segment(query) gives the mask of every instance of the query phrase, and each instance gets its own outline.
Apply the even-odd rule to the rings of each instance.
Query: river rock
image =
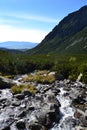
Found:
[[[1,130],[10,130],[10,126],[8,126],[3,129]]]
[[[35,129],[36,130],[35,127],[36,128],[37,126],[38,130],[42,130],[43,128],[43,126],[47,128],[49,128],[52,124],[53,121],[55,121],[59,111],[60,104],[56,97],[55,97],[53,93],[48,94],[47,92],[46,95],[43,95],[43,99],[41,105],[41,106],[38,107],[41,109],[37,109],[32,112],[30,116],[29,127],[31,130]],[[39,102],[39,97],[37,101]],[[37,103],[39,106],[40,104]]]
[[[15,97],[16,98],[20,100],[23,100],[25,96],[25,95],[21,93],[22,94],[16,94]]]
[[[66,117],[64,121],[61,125],[61,127],[64,127],[65,129],[66,130],[73,130],[70,128],[75,128],[75,127],[78,123],[78,121],[74,118],[70,117]]]
[[[26,89],[21,93],[25,96],[32,96],[32,93],[28,90]]]
[[[29,130],[47,130],[45,127],[45,126],[40,125],[42,124],[34,123],[30,123],[29,126]]]
[[[75,129],[76,130],[87,130],[87,127],[83,127],[79,125],[80,126],[76,126]]]
[[[21,102],[20,104],[20,101],[15,100],[11,102],[13,106],[16,106],[14,107],[20,106]]]
[[[10,130],[10,125],[15,121],[11,118],[6,118],[8,119],[4,119],[0,120],[0,130]]]
[[[52,93],[48,95],[47,94],[46,101],[46,102],[55,104],[56,106],[57,104],[58,109],[60,107],[60,103],[57,99],[53,93]]]
[[[7,99],[8,98],[2,98],[4,97],[0,98],[0,103],[5,103]]]
[[[23,111],[19,113],[18,117],[22,118],[26,116],[27,113],[26,110],[23,110]]]
[[[58,80],[51,84],[39,84],[38,83],[37,88],[39,92],[34,95],[31,94],[28,90],[24,90],[21,94],[12,95],[11,91],[3,90],[1,90],[0,97],[0,130],[47,130],[54,126],[53,130],[57,129],[56,126],[60,129],[71,130],[73,129],[78,130],[76,126],[82,125],[80,126],[83,128],[87,127],[87,102],[87,96],[86,87],[84,87],[84,88],[79,85],[75,85],[75,82],[72,82],[68,80],[62,81],[61,81]],[[73,107],[75,109],[72,109],[72,105]],[[57,125],[53,125],[57,123]],[[60,103],[61,101],[61,105]],[[75,115],[74,113],[75,111]]]
[[[74,115],[76,119],[77,118],[80,122],[80,126],[81,125],[85,127],[87,127],[87,113],[86,113],[79,109],[77,109]]]
[[[18,129],[18,130],[22,130],[26,128],[25,122],[22,118],[21,120],[17,121],[16,125]]]
[[[13,80],[0,76],[0,89],[2,89],[11,88],[14,84]]]

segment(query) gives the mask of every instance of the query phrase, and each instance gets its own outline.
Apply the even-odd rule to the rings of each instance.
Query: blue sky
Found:
[[[0,42],[9,41],[22,41],[37,42],[41,42],[46,35],[54,28],[54,26],[58,24],[60,20],[61,20],[67,15],[72,12],[77,10],[81,7],[85,5],[87,5],[87,0],[0,0]]]

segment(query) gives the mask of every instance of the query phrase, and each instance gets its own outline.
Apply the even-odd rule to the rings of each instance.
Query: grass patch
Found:
[[[46,71],[36,71],[33,75],[33,73],[30,74],[22,80],[25,82],[28,81],[28,82],[32,82],[36,81],[38,83],[43,83],[44,84],[49,83],[53,83],[56,79],[54,74],[50,74],[50,72],[45,70]]]
[[[14,78],[14,75],[4,75],[4,77],[10,79]]]
[[[37,93],[35,92],[37,91],[35,86],[30,84],[28,85],[26,85],[24,84],[19,86],[15,85],[11,88],[12,92],[18,94],[18,93],[22,93],[23,91],[27,89],[28,90],[33,94]]]

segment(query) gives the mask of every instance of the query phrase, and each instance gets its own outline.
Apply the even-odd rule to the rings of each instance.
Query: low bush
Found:
[[[26,85],[24,84],[19,86],[15,85],[11,88],[12,92],[18,94],[18,93],[22,93],[23,91],[27,89],[28,90],[33,94],[37,93],[35,92],[37,91],[35,86],[31,84]]]
[[[55,75],[49,75],[49,71],[45,71],[47,70],[43,71],[38,71],[34,74],[29,74],[27,77],[23,79],[26,83],[26,81],[30,82],[28,81],[32,82],[36,81],[38,83],[44,83],[42,84],[48,83],[52,83],[56,80]]]

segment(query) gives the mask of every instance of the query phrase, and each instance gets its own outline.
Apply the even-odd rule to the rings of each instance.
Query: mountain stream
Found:
[[[74,116],[74,110],[71,106],[70,108],[71,102],[71,101],[69,97],[70,96],[64,96],[66,93],[67,92],[62,89],[64,88],[60,88],[60,93],[57,97],[57,98],[59,101],[61,105],[60,110],[61,115],[60,113],[61,118],[59,124],[55,124],[53,128],[49,130],[74,130],[74,128],[72,128],[72,124],[69,123],[68,125],[68,122],[65,121],[69,118],[69,117],[73,119],[74,118],[73,114]]]

